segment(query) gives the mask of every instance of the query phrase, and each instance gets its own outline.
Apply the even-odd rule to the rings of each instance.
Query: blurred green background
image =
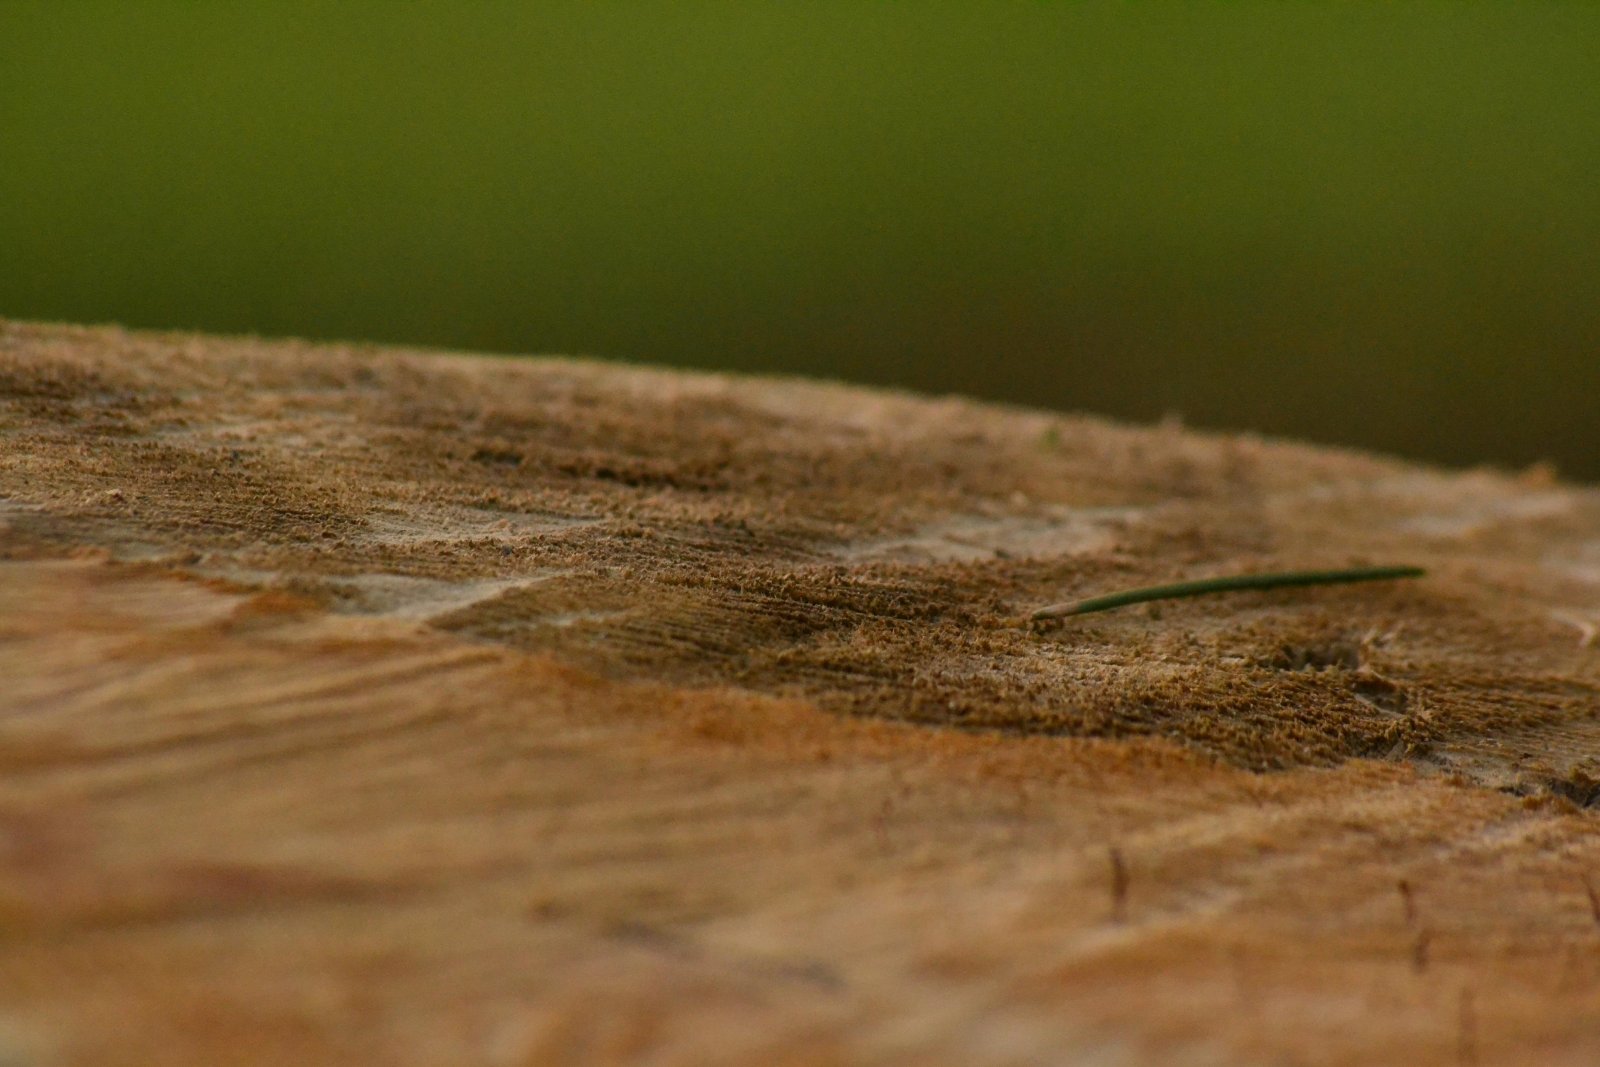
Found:
[[[1256,429],[1457,463],[1554,461],[1568,474],[1600,478],[1600,434],[1591,405],[1600,383],[1600,4],[1448,3],[1399,5],[918,3],[90,2],[0,0],[0,315],[608,357],[668,364],[827,376],[1149,419],[1175,413],[1194,425]]]

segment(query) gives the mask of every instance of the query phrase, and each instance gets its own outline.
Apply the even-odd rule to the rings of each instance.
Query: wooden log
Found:
[[[1540,470],[1447,472],[1351,452],[811,383],[661,372],[582,361],[507,359],[0,322],[0,1064],[545,1064],[1592,1063],[1600,1053],[1600,650],[1600,497]],[[1034,608],[1138,585],[1261,571],[1393,564],[1426,566],[1421,581],[1230,593],[1033,626]]]

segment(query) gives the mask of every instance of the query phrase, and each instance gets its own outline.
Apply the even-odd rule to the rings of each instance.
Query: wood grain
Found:
[[[665,373],[571,361],[525,361],[0,322],[0,1064],[482,1064],[1591,1063],[1600,1057],[1600,844],[1592,806],[1600,789],[1600,512],[1595,493],[1544,473],[1443,472],[1335,450],[812,384]],[[1019,624],[1035,606],[1124,586],[1249,569],[1355,565],[1401,559],[1430,568],[1417,584],[1243,594],[1123,612],[1049,630]]]

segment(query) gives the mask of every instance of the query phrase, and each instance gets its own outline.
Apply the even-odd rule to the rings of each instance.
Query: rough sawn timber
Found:
[[[508,1064],[1593,1064],[1600,1056],[1600,553],[1600,498],[1543,472],[1442,471],[1357,453],[818,384],[658,372],[581,361],[517,360],[0,322],[0,1064]],[[1428,566],[1422,582],[1253,593],[1130,609],[1047,629],[1017,623],[1036,606],[1134,585],[1242,571],[1393,563]]]

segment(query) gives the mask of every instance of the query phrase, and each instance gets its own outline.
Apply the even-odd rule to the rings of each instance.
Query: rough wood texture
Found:
[[[482,1064],[1593,1063],[1600,1059],[1600,667],[1600,498],[1542,473],[1445,473],[1351,453],[811,384],[660,373],[579,362],[521,361],[0,323],[0,1064]],[[1245,570],[1390,562],[1429,566],[1423,582],[1244,594],[1127,610],[1043,630],[1018,624],[1032,607],[1130,585]]]

